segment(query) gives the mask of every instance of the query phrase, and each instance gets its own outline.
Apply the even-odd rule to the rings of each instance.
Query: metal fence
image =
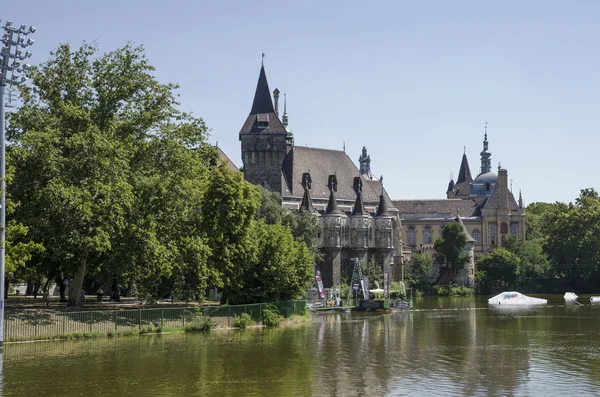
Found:
[[[5,341],[13,341],[36,340],[78,333],[108,333],[139,332],[149,327],[166,329],[185,326],[200,316],[209,316],[219,327],[232,326],[233,316],[248,313],[254,321],[262,320],[262,312],[269,305],[274,305],[285,318],[294,315],[304,315],[306,311],[306,301],[285,301],[281,302],[226,306],[203,306],[193,307],[138,309],[132,310],[97,311],[32,314],[6,314],[5,319]]]

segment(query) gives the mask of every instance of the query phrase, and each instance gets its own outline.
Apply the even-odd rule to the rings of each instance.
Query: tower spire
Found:
[[[286,94],[284,94],[284,112],[282,118],[282,124],[286,127],[288,126],[289,120],[288,122],[287,107],[287,101]]]
[[[488,149],[487,126],[487,121],[486,119],[485,126],[485,131],[483,145],[483,151],[480,153],[481,157],[481,174],[487,173],[491,171],[491,151],[490,153]]]

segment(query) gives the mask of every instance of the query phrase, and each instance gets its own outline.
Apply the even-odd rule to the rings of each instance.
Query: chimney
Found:
[[[499,169],[498,174],[498,184],[497,188],[499,189],[499,207],[502,209],[508,209],[508,184],[507,169]]]
[[[274,110],[276,115],[278,116],[278,106],[279,94],[280,92],[276,87],[274,91],[273,90],[274,102]]]

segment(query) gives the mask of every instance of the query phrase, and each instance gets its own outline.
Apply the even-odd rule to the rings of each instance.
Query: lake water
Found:
[[[415,301],[415,312],[385,314],[363,313],[318,314],[308,323],[271,329],[250,329],[243,331],[225,331],[59,342],[16,344],[4,346],[1,395],[8,396],[292,396],[439,396],[458,395],[481,396],[596,396],[600,395],[600,305],[591,306],[585,296],[579,299],[585,306],[566,305],[560,296],[548,296],[548,306],[534,309],[508,310],[504,308],[488,308],[486,298],[422,298]]]

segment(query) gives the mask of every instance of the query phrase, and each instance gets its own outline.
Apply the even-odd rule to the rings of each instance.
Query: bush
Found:
[[[275,305],[267,305],[262,312],[262,324],[268,326],[278,326],[280,323],[280,313],[278,309]]]
[[[240,328],[241,329],[245,329],[251,322],[251,316],[247,313],[243,313],[239,316],[234,314],[234,327]]]
[[[198,331],[210,331],[214,327],[214,323],[211,317],[204,316],[196,316],[185,328],[185,332]]]

